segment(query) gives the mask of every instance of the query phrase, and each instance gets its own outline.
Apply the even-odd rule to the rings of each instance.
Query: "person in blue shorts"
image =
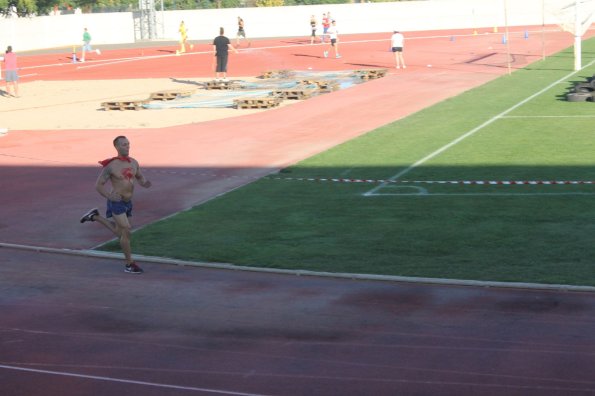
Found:
[[[84,214],[80,220],[81,223],[90,222],[98,222],[110,230],[118,237],[126,262],[125,273],[141,274],[143,271],[132,258],[131,251],[131,225],[129,219],[132,214],[133,205],[132,200],[135,182],[145,188],[151,187],[151,182],[147,180],[141,171],[139,164],[135,159],[129,156],[130,144],[126,136],[118,136],[113,140],[113,144],[117,151],[118,156],[98,162],[104,167],[96,182],[96,191],[107,200],[107,208],[105,218],[99,214],[99,210],[95,208]],[[106,185],[109,180],[111,187],[111,191]]]

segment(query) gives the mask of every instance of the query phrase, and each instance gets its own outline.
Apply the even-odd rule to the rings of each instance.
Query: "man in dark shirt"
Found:
[[[213,51],[215,55],[216,59],[216,79],[223,77],[224,81],[226,78],[228,58],[228,52],[230,49],[237,53],[237,50],[231,45],[230,41],[224,34],[224,28],[220,26],[220,35],[215,38],[213,42]]]

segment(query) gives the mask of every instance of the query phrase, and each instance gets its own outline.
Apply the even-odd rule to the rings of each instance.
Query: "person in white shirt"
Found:
[[[391,37],[391,43],[392,51],[395,55],[395,63],[397,70],[401,67],[406,68],[405,62],[403,57],[404,39],[403,34],[396,30]]]
[[[335,58],[341,58],[341,56],[338,51],[338,31],[336,25],[336,21],[332,19],[331,25],[328,29],[326,33],[330,38],[330,44],[329,42],[330,47],[332,47],[334,51]],[[329,49],[331,48],[326,48],[328,49],[324,51],[324,58],[328,57]]]

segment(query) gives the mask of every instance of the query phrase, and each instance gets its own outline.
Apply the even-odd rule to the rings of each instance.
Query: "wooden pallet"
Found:
[[[363,70],[359,70],[355,71],[355,74],[364,80],[375,79],[380,78],[386,76],[386,75],[388,71],[387,69],[365,69]]]
[[[340,84],[335,82],[324,85],[319,86],[319,91],[324,93],[336,91],[340,89]]]
[[[190,96],[194,94],[195,90],[167,90],[155,92],[150,94],[150,100],[163,100],[161,101],[173,100],[177,98],[186,97]]]
[[[225,90],[235,89],[240,88],[240,86],[236,81],[228,80],[211,80],[213,81],[208,81],[204,83],[204,85],[205,89],[210,90],[214,89]]]
[[[135,111],[144,109],[143,105],[150,101],[146,99],[144,100],[120,101],[112,101],[100,103],[104,110],[121,110],[119,111],[128,110],[135,110]]]
[[[305,88],[301,89],[299,87],[295,89],[285,89],[274,91],[274,95],[280,97],[284,99],[289,99],[300,100],[310,98],[316,90],[312,89]]]
[[[282,98],[278,97],[270,96],[264,97],[255,97],[239,98],[234,100],[234,106],[238,109],[267,109],[272,108],[278,106],[282,102]]]
[[[307,86],[316,85],[318,91],[321,92],[331,92],[339,89],[340,88],[340,84],[336,82],[332,82],[324,80],[301,80],[300,85],[301,85]]]
[[[286,78],[291,76],[295,73],[293,71],[285,69],[281,70],[273,70],[265,72],[261,75],[257,77],[263,79],[276,78]]]

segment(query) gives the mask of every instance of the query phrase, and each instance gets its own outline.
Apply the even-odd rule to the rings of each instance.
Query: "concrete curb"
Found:
[[[479,287],[542,290],[595,293],[595,287],[591,286],[528,283],[520,282],[507,282],[464,280],[436,278],[412,277],[366,274],[339,273],[321,272],[302,270],[290,270],[270,268],[241,266],[225,263],[195,262],[161,257],[136,255],[134,256],[140,260],[151,263],[198,267],[203,268],[255,272],[285,275],[321,277],[353,280],[409,283],[430,284],[435,285]],[[121,253],[117,253],[89,250],[79,250],[43,247],[5,243],[0,243],[0,248],[6,248],[47,253],[74,255],[89,257],[113,259],[122,259]]]

